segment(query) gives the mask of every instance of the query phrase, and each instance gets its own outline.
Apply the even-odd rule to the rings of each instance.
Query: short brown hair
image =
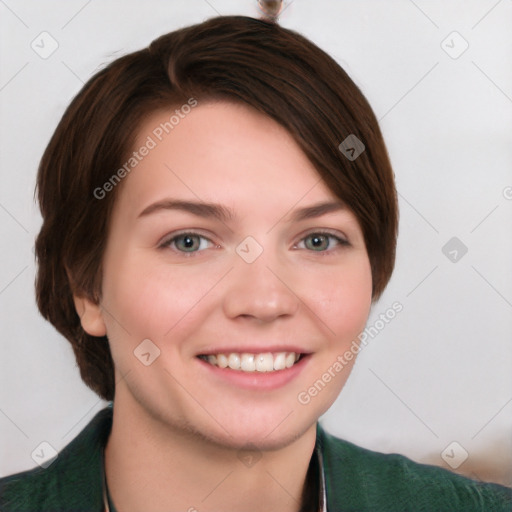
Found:
[[[113,400],[115,391],[114,368],[107,339],[90,336],[82,328],[73,301],[73,292],[98,302],[101,296],[102,262],[111,211],[119,186],[100,200],[94,192],[109,180],[129,154],[142,121],[153,112],[186,103],[191,97],[200,102],[212,99],[242,102],[269,116],[287,129],[312,163],[330,190],[352,210],[361,225],[372,270],[373,298],[378,298],[386,286],[394,266],[398,219],[397,202],[393,174],[378,123],[367,101],[356,85],[332,58],[304,37],[275,23],[239,16],[224,16],[172,32],[157,39],[147,48],[119,58],[91,78],[69,105],[47,147],[39,167],[36,189],[44,222],[35,243],[38,266],[36,285],[37,304],[42,314],[71,342],[83,381],[104,399]],[[365,146],[364,152],[354,160],[342,153],[338,146],[350,135],[357,137]]]

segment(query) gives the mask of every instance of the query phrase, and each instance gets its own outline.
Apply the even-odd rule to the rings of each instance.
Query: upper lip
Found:
[[[257,346],[252,345],[250,346],[222,347],[216,348],[209,348],[197,353],[197,355],[205,355],[224,354],[237,353],[241,354],[246,353],[258,354],[263,353],[269,353],[292,352],[299,354],[308,354],[312,352],[292,345],[285,345],[277,346],[279,345]]]

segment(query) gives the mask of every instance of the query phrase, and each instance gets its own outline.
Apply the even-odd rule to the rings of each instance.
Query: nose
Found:
[[[252,319],[261,323],[268,323],[280,318],[291,317],[297,313],[300,305],[300,300],[294,291],[294,282],[289,267],[278,266],[275,262],[270,262],[261,255],[256,261],[250,263],[240,260],[236,262],[235,267],[229,275],[229,281],[223,302],[223,308],[226,316],[233,319],[238,318]]]

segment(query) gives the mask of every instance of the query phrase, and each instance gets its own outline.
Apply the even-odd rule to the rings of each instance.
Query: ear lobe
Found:
[[[106,329],[101,310],[100,305],[93,302],[89,299],[75,295],[73,295],[74,302],[76,311],[80,318],[82,327],[86,333],[92,336],[101,337],[106,335]]]

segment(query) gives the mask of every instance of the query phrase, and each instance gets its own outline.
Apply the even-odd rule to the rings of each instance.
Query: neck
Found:
[[[133,512],[144,510],[148,512],[173,511],[206,512],[222,510],[226,512],[250,512],[276,510],[287,512],[299,512],[302,505],[307,473],[316,438],[316,425],[312,425],[303,435],[286,446],[275,450],[258,453],[243,453],[232,447],[219,445],[189,432],[172,429],[151,416],[141,407],[133,401],[120,399],[116,396],[112,429],[105,451],[105,470],[110,496],[118,512]]]

